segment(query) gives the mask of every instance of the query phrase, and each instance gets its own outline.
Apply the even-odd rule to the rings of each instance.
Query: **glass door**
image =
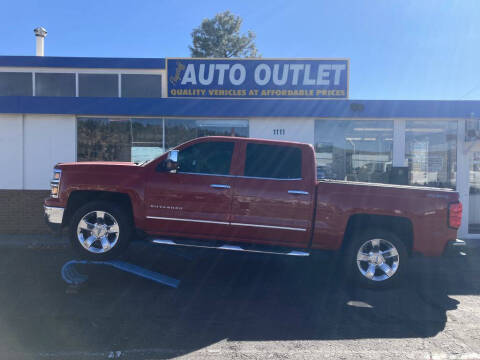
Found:
[[[468,232],[471,234],[480,234],[480,151],[472,151],[470,157],[469,180],[469,198],[468,221]]]

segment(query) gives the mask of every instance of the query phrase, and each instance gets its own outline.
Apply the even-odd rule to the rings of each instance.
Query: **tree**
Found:
[[[199,27],[195,28],[191,33],[193,46],[189,46],[192,57],[220,57],[224,58],[237,57],[260,57],[257,51],[254,41],[256,37],[255,33],[249,30],[246,35],[240,34],[240,28],[243,20],[238,16],[236,16],[228,11],[222,13],[218,13],[213,19],[204,19]]]

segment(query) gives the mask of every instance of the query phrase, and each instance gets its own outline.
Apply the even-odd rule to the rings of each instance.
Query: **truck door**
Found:
[[[315,184],[313,153],[308,155],[309,148],[291,145],[272,145],[252,142],[239,144],[243,147],[244,156],[239,158],[245,159],[243,175],[236,177],[233,196],[231,224],[233,233],[235,237],[261,243],[297,247],[307,247],[309,241],[313,215]]]
[[[151,175],[147,184],[145,198],[147,230],[154,233],[206,237],[217,237],[229,236],[229,218],[231,211],[233,178],[229,176],[234,146],[234,141],[214,141],[196,142],[180,150],[178,157],[179,170],[175,173],[164,171],[154,171]]]

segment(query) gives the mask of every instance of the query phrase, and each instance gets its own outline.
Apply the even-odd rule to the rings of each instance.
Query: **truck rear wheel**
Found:
[[[345,264],[350,279],[351,279],[363,286],[371,288],[382,288],[391,286],[398,282],[403,276],[408,263],[408,253],[404,244],[395,234],[384,230],[370,230],[358,235],[353,238],[346,251]]]
[[[73,247],[80,256],[94,260],[104,260],[116,257],[126,250],[132,233],[132,223],[126,212],[120,207],[113,203],[104,201],[95,201],[86,204],[75,211],[70,224],[70,240]]]

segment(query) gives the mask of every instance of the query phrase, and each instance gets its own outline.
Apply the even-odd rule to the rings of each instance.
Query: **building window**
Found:
[[[456,160],[457,138],[457,121],[407,121],[405,138],[406,146],[406,158],[408,159],[409,175],[409,184],[414,185],[455,188],[456,184]]]
[[[119,86],[118,81],[118,74],[79,74],[79,97],[118,97],[118,90]]]
[[[131,161],[131,125],[129,119],[99,118],[78,118],[77,123],[77,161]]]
[[[0,96],[32,96],[33,94],[32,73],[20,72],[0,72]]]
[[[121,96],[129,98],[160,98],[162,94],[162,90],[161,75],[139,74],[121,74]]]
[[[285,179],[297,179],[301,178],[302,157],[300,148],[289,146],[282,146],[248,143],[246,150],[246,156],[244,176],[255,177]]]
[[[125,161],[138,163],[156,158],[164,153],[163,142],[163,119],[159,118],[134,118],[130,119],[126,118],[77,118],[77,161]]]
[[[211,135],[242,136],[248,137],[248,120],[196,120],[149,118],[128,118],[78,117],[77,122],[77,161],[124,161],[141,162],[151,160],[163,154],[166,149],[172,148],[184,142],[198,137]]]
[[[161,155],[165,152],[163,140],[163,119],[155,118],[133,118],[131,121],[131,137],[132,141],[131,148],[131,161],[139,163],[140,162],[151,160]]]
[[[182,119],[165,119],[165,144],[167,150],[187,141],[196,138],[204,136],[227,136],[248,137],[249,129],[248,120],[204,120]]]
[[[35,78],[35,88],[36,96],[54,96],[75,97],[75,74],[61,73],[36,73]]]
[[[389,171],[392,165],[393,137],[393,121],[387,120],[315,120],[315,148],[318,178],[325,178],[342,180],[389,183]]]

